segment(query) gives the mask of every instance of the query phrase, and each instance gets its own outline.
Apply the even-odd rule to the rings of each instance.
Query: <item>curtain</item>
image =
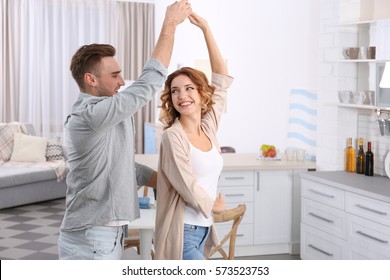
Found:
[[[154,5],[125,5],[134,3],[126,3],[109,0],[0,0],[0,30],[1,34],[0,55],[0,122],[20,121],[32,123],[38,135],[48,137],[62,135],[64,121],[77,97],[79,92],[77,85],[72,77],[69,69],[71,57],[81,45],[93,43],[106,43],[114,45],[119,52],[120,64],[125,66],[124,70],[131,79],[137,78],[140,73],[139,65],[146,61],[146,56],[150,56],[154,35],[154,22],[149,17],[154,15]],[[125,10],[141,7],[141,12]],[[140,37],[143,32],[149,33],[144,38]],[[142,24],[152,24],[145,28]],[[124,37],[117,40],[119,34]],[[130,15],[136,19],[129,19]],[[138,18],[145,18],[137,22]],[[142,29],[137,32],[136,27]],[[136,67],[131,66],[134,62]],[[142,131],[137,133],[142,135]]]
[[[122,2],[117,2],[118,22],[122,23],[118,26],[117,41],[118,42],[117,55],[118,62],[121,66],[123,71],[123,76],[125,80],[135,80],[141,75],[144,65],[151,54],[154,47],[154,4],[146,3]],[[134,122],[136,134],[135,145],[136,153],[144,153],[144,124],[148,122],[154,122],[155,118],[155,112],[157,101],[154,99],[145,106],[134,115]]]

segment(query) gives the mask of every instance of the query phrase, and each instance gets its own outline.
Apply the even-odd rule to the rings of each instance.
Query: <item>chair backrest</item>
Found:
[[[209,258],[217,252],[218,252],[222,255],[224,259],[231,260],[235,258],[234,251],[235,253],[235,247],[236,235],[238,227],[242,220],[246,211],[246,204],[239,204],[236,208],[228,209],[220,213],[216,213],[213,218],[215,223],[222,223],[226,222],[233,221],[232,226],[230,230],[219,243],[219,244],[213,247],[209,254]],[[223,248],[224,244],[229,240],[229,253],[227,254]]]
[[[233,147],[227,146],[221,146],[221,153],[236,153],[236,151]]]

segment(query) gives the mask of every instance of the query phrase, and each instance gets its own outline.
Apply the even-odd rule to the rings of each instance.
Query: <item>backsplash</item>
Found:
[[[362,137],[364,140],[364,150],[367,151],[367,141],[372,141],[372,150],[374,154],[374,174],[386,175],[384,169],[384,160],[388,152],[390,152],[390,136],[381,136],[379,130],[376,113],[375,115],[374,113],[369,115],[367,114],[358,114],[358,137]],[[357,145],[354,146],[357,147]]]

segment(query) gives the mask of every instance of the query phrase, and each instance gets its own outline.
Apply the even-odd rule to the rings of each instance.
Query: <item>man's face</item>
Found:
[[[114,57],[103,57],[101,60],[100,69],[100,73],[96,77],[96,92],[98,96],[112,96],[116,94],[121,86],[125,85],[125,82],[121,75],[121,70],[117,62]]]

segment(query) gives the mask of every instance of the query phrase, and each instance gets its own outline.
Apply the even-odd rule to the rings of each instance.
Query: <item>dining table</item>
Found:
[[[152,204],[147,208],[140,208],[140,218],[130,222],[128,226],[129,229],[138,229],[140,233],[140,258],[146,260],[151,260],[152,241],[154,233],[155,228],[156,212],[156,207]]]

